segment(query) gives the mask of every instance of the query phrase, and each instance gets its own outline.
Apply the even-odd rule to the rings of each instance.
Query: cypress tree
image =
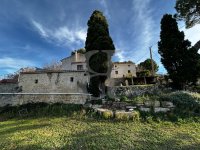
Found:
[[[158,43],[158,51],[161,56],[161,61],[168,73],[170,78],[172,79],[174,87],[179,89],[183,89],[184,86],[189,83],[195,83],[197,79],[199,66],[197,65],[199,61],[199,55],[196,48],[192,47],[191,46],[191,42],[188,42],[190,41],[184,39],[184,32],[180,32],[175,18],[172,17],[172,15],[167,14],[165,15],[164,15],[161,21],[161,25],[160,40]]]
[[[115,50],[115,47],[111,38],[109,34],[108,24],[106,19],[102,12],[95,10],[88,21],[87,26],[88,24],[87,36],[85,44],[86,53],[95,50]],[[108,57],[106,53],[99,51],[99,52],[95,54],[91,57],[85,59],[89,59],[89,64],[87,64],[90,68],[96,72],[101,73],[105,73],[108,71],[108,67],[112,67],[107,65],[110,57]],[[90,83],[89,90],[93,95],[94,96],[99,96],[100,92],[100,87],[104,86],[104,83],[107,77],[108,76],[96,76],[91,78],[90,79]]]

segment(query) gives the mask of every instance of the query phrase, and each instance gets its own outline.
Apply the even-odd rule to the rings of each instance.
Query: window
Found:
[[[117,67],[117,65],[114,66]]]
[[[35,79],[35,84],[37,84],[38,83],[38,79]]]
[[[115,74],[118,74],[118,71],[115,71]]]
[[[84,72],[84,76],[87,76],[86,72],[85,74]]]
[[[130,67],[130,65],[127,66]]]
[[[77,70],[83,70],[83,65],[77,65]]]
[[[73,82],[74,78],[72,77],[71,76],[70,81]]]
[[[131,73],[130,69],[129,71],[128,69],[128,73]]]

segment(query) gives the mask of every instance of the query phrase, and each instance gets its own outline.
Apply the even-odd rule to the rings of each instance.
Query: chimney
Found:
[[[79,61],[77,60],[78,58],[77,59],[78,55],[77,57],[77,51],[75,51],[75,62]]]

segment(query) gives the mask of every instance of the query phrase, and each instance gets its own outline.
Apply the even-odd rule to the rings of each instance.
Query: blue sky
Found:
[[[136,63],[139,63],[149,57],[149,47],[152,46],[153,52],[153,57],[160,66],[159,73],[166,73],[160,62],[160,57],[157,51],[157,43],[159,39],[160,27],[160,21],[164,13],[168,13],[175,14],[174,4],[175,6],[175,0],[124,0],[126,1],[118,0],[55,0],[1,0],[0,9],[0,76],[14,72],[23,67],[32,66],[41,67],[53,61],[58,61],[67,56],[72,52],[70,51],[84,47],[87,30],[87,22],[90,16],[95,9],[102,11],[108,20],[110,33],[116,48],[116,53],[112,60],[117,61],[124,61],[131,60]],[[180,29],[185,31],[186,36],[193,44],[199,40],[200,30],[200,25],[197,25],[191,29],[187,30],[184,27]],[[179,22],[180,27],[184,26],[184,22]]]

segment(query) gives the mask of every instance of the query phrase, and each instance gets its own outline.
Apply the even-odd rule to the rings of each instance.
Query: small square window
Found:
[[[127,66],[130,67],[130,65]]]
[[[70,81],[73,82],[74,78],[72,77],[71,76]]]
[[[130,69],[129,71],[128,69],[128,73],[131,73]]]
[[[37,84],[38,83],[38,79],[35,79],[35,84]]]
[[[84,76],[87,76],[86,72],[85,74],[84,72]]]
[[[115,74],[118,74],[118,71],[115,71]]]
[[[77,70],[83,70],[83,65],[77,65]]]

